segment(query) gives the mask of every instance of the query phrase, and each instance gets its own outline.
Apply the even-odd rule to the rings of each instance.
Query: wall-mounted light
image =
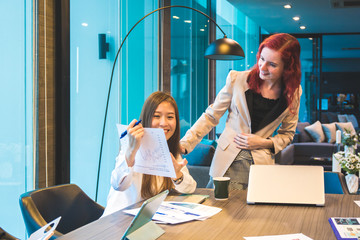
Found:
[[[106,42],[106,34],[98,34],[98,38],[99,52],[99,59],[106,59],[106,52],[110,51],[109,50],[109,43]]]

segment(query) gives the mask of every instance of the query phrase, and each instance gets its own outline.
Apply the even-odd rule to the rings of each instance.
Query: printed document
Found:
[[[196,220],[204,220],[220,212],[223,209],[194,203],[182,202],[164,201],[160,206],[154,216],[153,215],[153,220],[161,224],[176,224]],[[137,209],[124,210],[124,212],[135,216],[140,208],[135,208]]]
[[[167,177],[175,178],[176,176],[170,153],[165,136],[163,129],[159,128],[144,128],[144,135],[141,141],[140,147],[135,157],[134,171],[145,174]],[[129,144],[128,134],[120,140],[121,151],[126,151]],[[126,131],[127,125],[117,124],[119,136],[125,131]]]

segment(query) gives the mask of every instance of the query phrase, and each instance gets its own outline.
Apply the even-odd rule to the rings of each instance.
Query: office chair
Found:
[[[66,184],[35,190],[21,194],[19,201],[21,210],[28,234],[29,237],[34,232],[61,215],[62,217],[55,231],[54,236],[50,239],[55,239],[60,236],[87,224],[100,218],[105,208],[98,204],[90,198],[75,184]]]
[[[19,240],[19,239],[13,236],[0,227],[0,240]]]
[[[330,194],[349,194],[349,192],[345,181],[345,177],[344,174],[337,172],[324,172],[324,179],[325,189],[325,193]]]

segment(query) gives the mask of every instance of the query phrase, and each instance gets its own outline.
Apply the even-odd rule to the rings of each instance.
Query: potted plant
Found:
[[[344,146],[344,148],[345,154],[352,153],[354,153],[356,148],[357,148],[357,143],[359,142],[359,138],[357,134],[352,135],[350,130],[349,129],[345,129],[345,133],[343,134],[342,143]]]
[[[357,175],[355,175],[359,172],[360,168],[360,153],[356,154],[351,152],[347,153],[341,151],[334,154],[334,158],[338,161],[341,167],[346,173],[345,179],[350,193],[357,193],[357,192],[359,188],[359,179]]]

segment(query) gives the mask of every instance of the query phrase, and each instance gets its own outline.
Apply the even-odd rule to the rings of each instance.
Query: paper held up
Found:
[[[170,153],[165,136],[163,129],[157,128],[144,128],[144,135],[141,141],[140,147],[136,154],[135,159],[134,171],[145,174],[167,177],[175,178],[176,176]],[[129,141],[128,134],[120,140],[121,147],[121,151],[125,152],[129,145]],[[127,125],[117,124],[119,136],[127,129]]]

